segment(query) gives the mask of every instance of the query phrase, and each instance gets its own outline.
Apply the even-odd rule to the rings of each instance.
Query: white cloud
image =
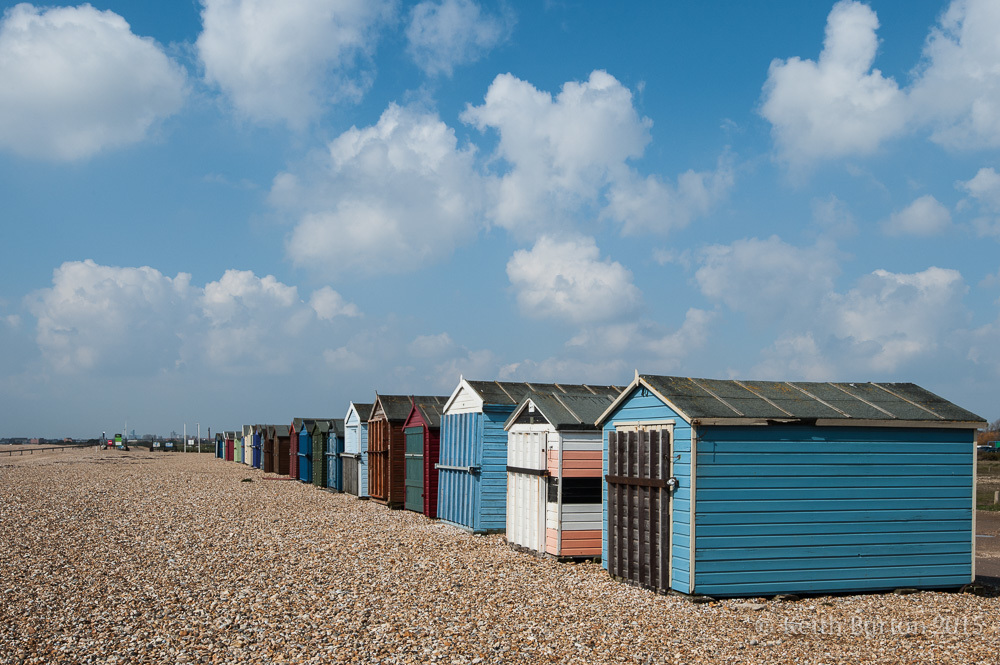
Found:
[[[358,101],[371,84],[374,74],[368,59],[378,41],[378,31],[394,12],[395,3],[391,0],[285,0],[279,3],[268,0],[202,0],[203,31],[195,43],[209,83],[217,84],[230,99],[237,110],[254,120],[286,122],[294,128],[301,128],[317,117],[330,102]]]
[[[735,180],[730,160],[726,157],[719,160],[717,170],[708,172],[697,172],[689,170],[678,177],[676,186],[663,182],[659,177],[651,175],[641,179],[629,172],[610,187],[608,194],[608,202],[605,215],[621,223],[623,235],[636,235],[649,232],[664,233],[686,227],[693,219],[706,215],[725,197],[732,188]]]
[[[956,187],[967,192],[979,205],[981,214],[972,220],[973,226],[979,236],[1000,238],[1000,194],[1000,174],[991,168],[981,168],[971,180],[956,183]],[[963,201],[961,205],[966,205],[967,201]]]
[[[789,375],[815,379],[836,372],[890,373],[935,356],[935,352],[952,343],[949,337],[967,323],[967,313],[961,301],[968,290],[960,273],[954,270],[932,267],[917,273],[871,272],[845,293],[836,292],[833,280],[840,270],[831,248],[795,248],[774,237],[764,241],[752,239],[706,249],[695,277],[704,295],[777,331],[775,343],[762,352],[762,359],[754,371],[769,377]]]
[[[292,371],[293,361],[302,350],[301,346],[289,342],[303,337],[311,325],[317,320],[316,313],[311,306],[301,301],[296,287],[283,284],[270,274],[260,279],[252,271],[227,270],[219,281],[207,283],[199,302],[202,315],[208,324],[206,329],[196,337],[206,362],[213,366],[238,373],[250,372],[281,373]]]
[[[830,195],[827,199],[814,199],[811,204],[813,223],[820,231],[820,235],[834,240],[854,236],[857,232],[857,225],[853,215],[846,204],[834,195]]]
[[[844,377],[838,376],[839,366],[826,357],[810,331],[803,334],[790,334],[779,337],[771,347],[763,351],[763,359],[751,372],[754,377],[763,380],[787,380],[795,378],[808,381],[829,381]]]
[[[936,349],[948,332],[964,324],[965,314],[960,300],[968,290],[960,273],[954,270],[932,267],[918,273],[906,274],[877,270],[862,280],[858,286],[842,296],[834,295],[828,304],[829,329],[832,335],[851,344],[848,353],[878,371],[893,371],[905,364],[927,355]]]
[[[538,318],[565,318],[575,322],[599,321],[632,311],[640,302],[641,294],[632,281],[632,274],[618,262],[600,258],[600,253],[593,238],[558,240],[544,235],[537,241],[532,250],[517,250],[507,264],[507,275],[516,291],[518,304],[524,314]]]
[[[584,329],[567,342],[565,352],[539,361],[529,359],[507,364],[500,369],[500,379],[535,380],[605,384],[628,381],[632,376],[632,370],[638,367],[655,367],[655,371],[663,373],[682,371],[689,361],[692,353],[706,347],[710,325],[716,314],[692,307],[687,311],[680,327],[673,329],[645,320],[603,324]]]
[[[98,265],[92,259],[82,262],[66,262],[54,271],[52,287],[38,291],[28,297],[28,309],[37,319],[37,343],[48,366],[57,372],[71,374],[101,368],[115,374],[142,374],[173,366],[180,354],[183,333],[186,329],[186,314],[193,295],[189,275],[182,273],[171,279],[152,268],[122,268]]]
[[[833,280],[839,273],[839,266],[826,248],[795,248],[774,236],[763,241],[755,238],[739,240],[729,245],[715,245],[703,249],[701,258],[702,266],[695,272],[695,278],[703,294],[712,300],[724,303],[733,310],[745,313],[752,320],[761,323],[798,316],[804,308],[810,308],[833,288]]]
[[[356,371],[365,369],[369,367],[369,360],[364,356],[352,350],[346,346],[342,346],[335,349],[325,349],[322,354],[325,362],[336,371]]]
[[[435,335],[424,335],[416,337],[407,347],[409,355],[421,358],[439,358],[455,349],[456,345],[448,333],[442,333]]]
[[[60,374],[91,372],[95,375],[147,375],[201,367],[230,374],[285,374],[298,370],[320,352],[321,344],[328,342],[330,327],[320,321],[350,312],[354,306],[346,303],[329,286],[316,291],[308,304],[300,300],[297,288],[282,283],[272,276],[258,277],[251,271],[227,270],[220,279],[201,288],[190,285],[190,276],[183,273],[172,279],[149,267],[140,268],[104,266],[91,261],[67,262],[54,271],[52,288],[39,290],[27,298],[28,309],[37,319],[36,341],[48,369]]]
[[[599,194],[609,182],[628,175],[626,160],[640,157],[650,139],[651,120],[639,117],[632,104],[631,92],[605,71],[594,71],[586,82],[567,82],[556,98],[509,74],[498,75],[490,86],[482,106],[468,106],[460,118],[482,130],[493,127],[500,135],[496,156],[509,164],[511,168],[501,176],[492,216],[500,226],[531,234],[562,224],[573,214],[590,206],[600,205]]]
[[[1000,5],[994,0],[954,0],[930,34],[925,45],[921,70],[911,92],[914,108],[922,120],[934,126],[933,139],[947,147],[977,149],[1000,146],[1000,42],[996,37],[1000,29]]]
[[[551,357],[540,361],[528,359],[504,365],[499,369],[498,380],[505,381],[555,382],[566,384],[579,383],[588,383],[594,385],[615,385],[624,384],[626,379],[631,376],[631,370],[622,359],[597,360],[568,357]]]
[[[339,293],[327,285],[312,293],[309,303],[320,320],[333,320],[336,316],[357,317],[362,314],[356,304],[347,302]]]
[[[762,114],[772,125],[772,132],[781,158],[791,163],[806,163],[819,159],[872,152],[885,140],[901,133],[906,127],[909,111],[905,95],[891,78],[884,78],[880,71],[872,68],[878,45],[876,34],[878,19],[870,7],[851,0],[843,0],[835,5],[829,14],[823,51],[816,62],[793,57],[785,61],[775,60],[771,63],[763,92]]]
[[[0,26],[0,136],[0,147],[28,157],[59,161],[83,160],[99,152],[143,141],[157,122],[178,112],[186,97],[186,74],[152,39],[136,36],[122,17],[110,11],[99,11],[88,5],[42,9],[23,2],[5,11]]]
[[[987,209],[996,212],[1000,212],[1000,175],[991,167],[980,169],[972,179],[968,181],[955,183],[957,187],[967,192],[982,205]]]
[[[882,225],[883,230],[887,235],[894,236],[912,235],[917,236],[929,236],[938,235],[946,231],[951,225],[951,214],[947,208],[930,195],[925,195],[918,198],[905,208],[892,214]]]
[[[375,126],[349,130],[329,144],[328,151],[316,164],[303,167],[300,174],[283,173],[276,177],[271,192],[271,203],[297,216],[298,221],[287,242],[286,250],[295,265],[328,275],[357,270],[364,273],[409,271],[448,255],[482,226],[483,183],[473,169],[473,148],[459,149],[454,132],[437,117],[390,105]]]
[[[478,60],[483,54],[509,38],[514,21],[511,15],[493,16],[483,13],[479,4],[472,0],[423,1],[412,8],[406,32],[409,54],[424,71],[431,75],[440,74],[450,76],[456,66]]]

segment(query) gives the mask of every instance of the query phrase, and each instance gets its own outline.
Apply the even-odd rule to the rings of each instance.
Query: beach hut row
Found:
[[[395,508],[415,511],[473,533],[504,533],[512,547],[562,559],[598,559],[613,577],[654,591],[717,596],[759,596],[783,593],[822,593],[956,587],[975,581],[975,436],[984,419],[912,383],[859,383],[723,380],[637,374],[628,386],[464,380],[447,396],[376,395],[371,402],[349,402],[345,418],[294,418],[289,425],[255,425],[220,434],[217,456]],[[242,441],[232,456],[229,434]]]

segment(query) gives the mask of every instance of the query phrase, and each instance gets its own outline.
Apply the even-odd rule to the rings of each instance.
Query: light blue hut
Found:
[[[344,419],[344,450],[342,454],[343,464],[343,491],[362,498],[368,498],[368,471],[367,456],[368,444],[367,433],[368,421],[374,404],[351,402],[347,413]]]
[[[902,588],[956,587],[974,580],[975,434],[983,419],[911,383],[835,383],[711,380],[639,374],[597,422],[604,432],[602,565],[614,576],[654,590],[718,596],[754,596],[788,593],[858,592]]]
[[[470,381],[462,378],[442,409],[438,471],[438,518],[475,533],[503,532],[506,526],[507,470],[507,434],[503,427],[506,420],[526,394],[534,390],[559,390],[554,384],[537,384],[490,381]]]

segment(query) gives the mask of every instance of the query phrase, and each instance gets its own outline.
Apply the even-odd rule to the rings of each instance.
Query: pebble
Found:
[[[659,595],[612,580],[597,562],[566,565],[513,550],[501,535],[475,536],[408,511],[391,511],[375,503],[293,482],[255,482],[271,476],[209,455],[86,450],[26,456],[0,462],[0,665],[16,663],[568,663],[997,663],[1000,641],[1000,601],[996,596],[939,592],[840,595],[774,603],[761,598],[715,599],[698,605],[676,595]]]

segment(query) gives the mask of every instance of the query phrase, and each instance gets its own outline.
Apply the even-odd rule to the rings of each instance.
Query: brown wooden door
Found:
[[[668,482],[670,475],[670,432],[667,428],[643,431],[609,431],[608,516],[608,569],[611,574],[652,590],[667,592],[670,582],[669,559],[670,537],[670,489]]]

